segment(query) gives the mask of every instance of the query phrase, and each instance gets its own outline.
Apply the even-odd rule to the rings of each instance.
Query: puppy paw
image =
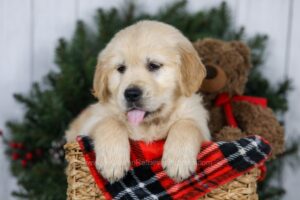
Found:
[[[185,180],[195,172],[197,164],[197,160],[195,155],[190,153],[192,152],[190,151],[182,148],[178,146],[177,146],[173,148],[168,147],[170,148],[165,149],[162,160],[162,165],[168,175],[169,176],[177,182],[179,182]]]
[[[130,167],[130,157],[129,153],[130,152],[126,153],[128,151],[115,151],[117,150],[112,147],[108,148],[96,151],[96,168],[100,171],[101,175],[105,178],[111,183],[112,183],[119,180],[125,176],[128,171]]]

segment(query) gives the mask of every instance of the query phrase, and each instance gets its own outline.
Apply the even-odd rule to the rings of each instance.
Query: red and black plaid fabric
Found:
[[[202,149],[198,156],[198,164],[196,172],[189,178],[179,183],[174,182],[166,173],[163,169],[160,161],[162,156],[164,141],[159,141],[149,144],[142,142],[131,141],[131,155],[132,167],[125,177],[119,181],[111,184],[99,174],[94,164],[95,158],[92,141],[87,137],[78,137],[78,141],[82,150],[88,166],[94,178],[96,183],[107,199],[122,199],[147,200],[160,199],[164,200],[173,199],[184,199],[189,200],[196,199],[204,195],[219,186],[229,182],[255,167],[262,165],[266,160],[270,154],[271,150],[268,142],[259,136],[253,136],[230,142],[207,142],[202,145]]]

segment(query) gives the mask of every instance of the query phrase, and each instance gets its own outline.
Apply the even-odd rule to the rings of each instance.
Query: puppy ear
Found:
[[[205,67],[202,63],[200,58],[199,58],[198,54],[192,45],[193,44],[187,43],[189,44],[180,45],[179,48],[181,60],[181,64],[180,69],[181,75],[180,86],[182,93],[186,96],[190,96],[198,91],[199,91],[202,82],[206,75],[206,71]]]
[[[108,70],[104,67],[102,62],[100,61],[99,61],[96,67],[93,83],[93,94],[100,102],[104,103],[108,101],[110,94],[110,92],[108,86]]]

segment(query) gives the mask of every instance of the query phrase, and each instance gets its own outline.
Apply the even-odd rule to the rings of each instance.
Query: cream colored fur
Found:
[[[129,146],[129,139],[151,142],[155,140],[166,138],[162,162],[169,176],[178,181],[186,178],[195,171],[197,154],[200,150],[202,141],[211,139],[207,124],[208,115],[202,104],[202,97],[195,94],[200,86],[205,75],[205,69],[192,45],[178,30],[171,26],[163,23],[152,21],[141,21],[120,31],[99,55],[94,80],[94,94],[100,101],[88,107],[73,121],[66,133],[67,140],[72,141],[80,134],[90,135],[95,140],[96,165],[103,175],[112,182],[122,178],[128,170],[130,165]],[[133,126],[128,123],[126,115],[127,109],[123,91],[132,85],[136,85],[143,89],[143,109],[150,113],[139,126]],[[148,60],[162,64],[159,70],[152,72],[147,69]],[[122,75],[117,69],[121,64],[126,66],[126,70]]]

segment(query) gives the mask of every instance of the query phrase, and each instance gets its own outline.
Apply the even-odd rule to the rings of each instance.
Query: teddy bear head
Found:
[[[205,39],[194,42],[194,46],[207,70],[207,75],[200,89],[206,98],[213,100],[219,94],[223,93],[227,93],[231,96],[238,95],[242,95],[244,91],[247,80],[248,74],[251,67],[250,58],[250,51],[248,47],[242,42],[236,41],[227,42],[215,39]]]

